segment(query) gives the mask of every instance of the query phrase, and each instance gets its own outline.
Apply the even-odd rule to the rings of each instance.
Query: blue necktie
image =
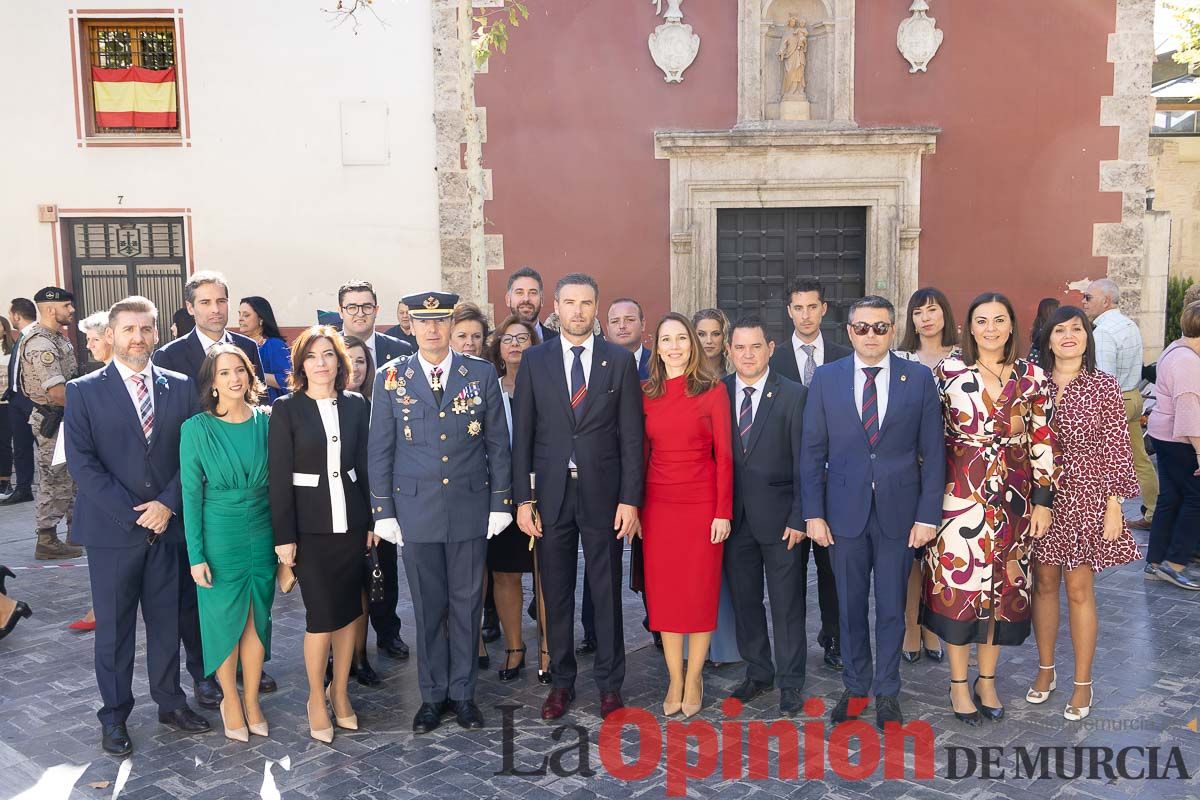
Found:
[[[864,386],[862,402],[862,421],[871,447],[873,448],[877,442],[880,434],[879,423],[879,414],[877,390],[875,382],[877,374],[881,371],[882,367],[866,367],[862,369],[866,376],[866,381]]]
[[[583,403],[587,393],[587,388],[581,359],[581,355],[585,348],[577,345],[570,348],[574,355],[574,360],[571,370],[571,403],[576,423],[580,421],[584,412]]]
[[[747,447],[753,421],[752,414],[753,416],[752,396],[755,390],[753,386],[743,388],[744,398],[740,406],[738,420],[740,437],[744,448]]]

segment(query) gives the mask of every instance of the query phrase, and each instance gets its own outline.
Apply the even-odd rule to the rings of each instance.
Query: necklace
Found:
[[[980,360],[977,360],[977,364],[985,370],[991,374],[999,381],[1002,386],[1005,382],[1004,378],[999,374],[990,368]]]

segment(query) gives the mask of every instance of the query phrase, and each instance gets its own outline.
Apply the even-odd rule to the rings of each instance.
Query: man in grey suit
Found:
[[[386,362],[375,375],[368,454],[375,534],[401,547],[416,618],[418,672],[422,703],[413,720],[413,732],[426,733],[438,727],[444,713],[455,713],[462,728],[482,728],[484,719],[474,700],[487,539],[501,532],[512,522],[510,486],[511,468],[508,428],[496,371],[489,362],[449,350],[450,317],[459,297],[451,293],[425,292],[403,298],[410,311],[419,352]]]

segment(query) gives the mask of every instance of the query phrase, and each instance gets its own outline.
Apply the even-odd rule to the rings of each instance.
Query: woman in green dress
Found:
[[[266,392],[247,357],[237,346],[224,344],[211,347],[199,371],[201,413],[186,421],[181,429],[180,466],[185,529],[191,574],[197,585],[205,674],[215,673],[224,694],[220,709],[227,738],[247,742],[250,733],[266,736],[269,730],[259,704],[259,681],[264,662],[270,658],[271,614],[277,563],[268,496],[268,414],[253,404]],[[239,702],[237,672],[239,661],[243,672],[244,700]]]

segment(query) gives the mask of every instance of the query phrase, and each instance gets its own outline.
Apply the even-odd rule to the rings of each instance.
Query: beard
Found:
[[[536,321],[539,315],[540,308],[531,303],[522,303],[510,309],[512,314],[525,322],[531,322]]]
[[[124,363],[139,370],[144,369],[150,360],[150,353],[148,349],[143,352],[132,352],[127,348],[122,348],[118,347],[114,348],[116,356]]]
[[[580,319],[564,320],[560,320],[560,326],[572,336],[582,336],[592,333],[594,329],[592,322]]]

